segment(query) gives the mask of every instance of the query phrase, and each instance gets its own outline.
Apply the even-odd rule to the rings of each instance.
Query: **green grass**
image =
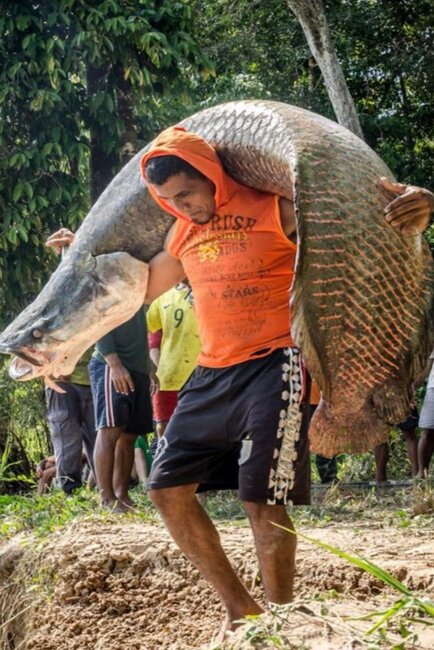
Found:
[[[112,516],[109,510],[100,508],[98,494],[86,488],[82,488],[71,495],[66,495],[60,490],[54,490],[47,494],[40,496],[35,494],[17,495],[0,495],[0,539],[4,540],[22,532],[27,532],[39,538],[43,538],[77,519],[96,517],[101,518]],[[149,500],[142,491],[134,490],[133,495],[138,506],[136,512],[121,516],[147,521],[155,519],[156,513]]]
[[[313,494],[313,505],[309,507],[297,507],[292,510],[291,515],[297,527],[322,527],[342,522],[356,525],[360,521],[371,521],[383,527],[408,528],[432,528],[434,524],[434,490],[430,483],[425,482],[410,488],[382,491],[373,488],[351,493],[336,486]],[[106,517],[110,512],[100,508],[97,492],[83,488],[68,496],[59,490],[53,490],[47,494],[40,496],[32,492],[25,495],[0,495],[0,539],[4,540],[22,532],[29,532],[38,537],[43,537],[79,518]],[[223,524],[244,525],[246,520],[243,508],[233,492],[225,493],[209,493],[205,500],[204,506],[212,518]],[[131,494],[137,506],[135,511],[124,516],[137,521],[154,521],[159,517],[142,487],[131,489]]]

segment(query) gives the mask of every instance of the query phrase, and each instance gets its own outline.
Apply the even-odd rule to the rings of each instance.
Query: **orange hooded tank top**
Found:
[[[208,223],[201,225],[196,224],[173,208],[171,204],[160,198],[149,183],[149,189],[154,199],[164,209],[178,218],[168,247],[171,254],[180,259],[192,287],[202,347],[198,363],[207,367],[225,367],[267,355],[276,349],[293,345],[290,330],[289,292],[293,281],[296,250],[296,246],[287,239],[280,225],[279,197],[259,192],[238,183],[226,174],[214,149],[198,135],[189,133],[180,127],[173,127],[163,132],[142,159],[142,173],[146,181],[145,164],[151,157],[163,155],[176,155],[184,159],[210,179],[215,185],[215,213]]]

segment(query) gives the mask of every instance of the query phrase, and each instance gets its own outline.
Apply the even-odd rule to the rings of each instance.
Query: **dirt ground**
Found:
[[[51,537],[41,548],[28,537],[15,538],[0,548],[0,587],[3,628],[4,650],[192,650],[210,648],[223,618],[222,609],[212,591],[174,546],[162,525],[151,525],[125,519],[100,521],[90,518],[79,521]],[[301,539],[298,548],[298,568],[296,580],[296,600],[284,614],[270,615],[257,625],[269,634],[278,629],[285,640],[283,647],[269,641],[260,643],[254,647],[269,648],[279,647],[316,650],[378,647],[364,643],[362,632],[372,625],[372,621],[349,621],[344,618],[391,606],[398,596],[369,575]],[[392,573],[412,589],[434,595],[434,541],[430,530],[381,528],[381,523],[361,522],[351,525],[339,523],[311,530],[303,528],[303,533],[366,557]],[[255,560],[251,535],[248,527],[219,524],[224,545],[234,566],[259,599],[263,597]],[[253,647],[240,629],[219,647],[226,649]],[[423,625],[417,643],[406,647],[434,649],[434,635]]]

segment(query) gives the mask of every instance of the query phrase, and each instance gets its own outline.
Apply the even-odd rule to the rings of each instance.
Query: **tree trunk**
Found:
[[[105,125],[100,125],[96,119],[93,119],[90,125],[90,178],[89,182],[90,190],[90,202],[92,206],[103,191],[111,181],[119,166],[119,149],[115,148],[111,153],[107,153],[102,145],[106,129]],[[108,66],[104,67],[95,67],[89,64],[87,68],[87,91],[88,97],[91,97],[99,91],[104,90],[106,86],[106,78],[108,70]]]
[[[288,7],[293,11],[303,30],[310,49],[320,68],[323,76],[327,91],[339,124],[344,126],[363,139],[363,133],[358,118],[353,100],[349,91],[338,59],[332,41],[326,18],[322,0],[287,0]]]
[[[133,107],[133,101],[131,84],[124,76],[124,67],[119,63],[114,70],[116,77],[116,85],[118,112],[121,125],[120,143],[121,161],[122,167],[139,151],[139,145],[136,124]]]

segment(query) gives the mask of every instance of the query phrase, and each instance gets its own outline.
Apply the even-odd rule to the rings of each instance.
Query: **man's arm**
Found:
[[[97,345],[98,352],[103,356],[105,361],[110,369],[111,380],[117,393],[126,394],[134,391],[135,388],[133,380],[129,372],[122,362],[116,350],[116,345],[112,330],[98,340]]]
[[[160,359],[161,329],[159,331],[148,335],[149,354],[156,371],[158,370]],[[158,339],[158,345],[156,344]]]
[[[165,243],[165,249],[150,260],[149,265],[148,285],[145,297],[145,304],[149,304],[154,300],[185,278],[186,275],[180,260],[171,255],[167,250],[167,246],[173,232],[173,227],[167,235]]]
[[[162,329],[152,332],[148,331],[148,340],[149,354],[152,365],[150,376],[150,390],[151,396],[155,395],[159,389],[159,380],[157,374],[160,358],[160,349],[162,337]]]

